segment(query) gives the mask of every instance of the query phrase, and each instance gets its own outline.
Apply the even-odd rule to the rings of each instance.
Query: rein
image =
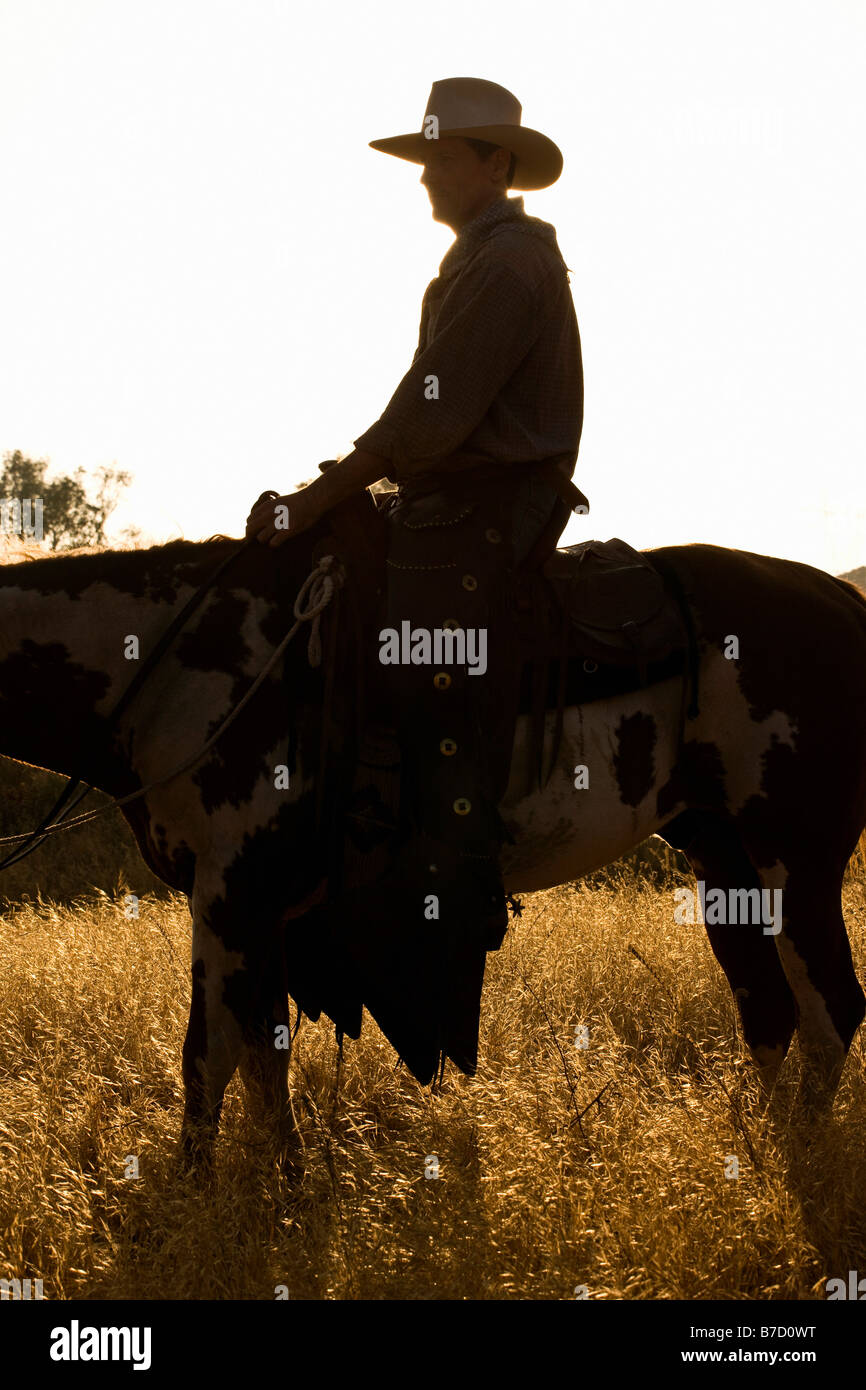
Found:
[[[0,861],[0,870],[18,862],[36,849],[51,834],[85,824],[144,796],[155,787],[167,784],[201,760],[239,715],[269,674],[304,623],[312,623],[307,654],[312,667],[317,667],[322,662],[318,620],[344,577],[335,568],[335,557],[322,556],[304,582],[293,605],[295,623],[273,652],[242,698],[201,748],[169,772],[124,797],[113,799],[101,808],[67,819],[70,813],[94,788],[81,785],[81,775],[72,776],[53,806],[34,830],[18,835],[0,837],[0,844],[26,842]],[[111,729],[138,693],[147,677],[218,579],[249,547],[259,543],[251,537],[224,560],[196,591],[169,625],[107,717],[107,731]],[[308,607],[301,606],[309,598]]]

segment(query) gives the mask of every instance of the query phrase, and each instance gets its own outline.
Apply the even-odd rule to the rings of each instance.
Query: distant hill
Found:
[[[862,589],[866,590],[866,566],[862,566],[838,576],[854,583]]]

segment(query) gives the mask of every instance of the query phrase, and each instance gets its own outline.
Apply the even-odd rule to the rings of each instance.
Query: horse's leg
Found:
[[[705,928],[712,949],[727,978],[736,1001],[745,1042],[757,1066],[760,1079],[768,1094],[775,1084],[796,1026],[796,1005],[772,937],[764,935],[761,926],[706,924]],[[698,879],[706,882],[706,891],[721,889],[727,894],[729,889],[761,889],[761,882],[732,823],[717,814],[687,811],[658,833],[685,853]]]
[[[802,1115],[830,1109],[851,1042],[866,1013],[863,992],[855,974],[841,906],[842,869],[823,860],[815,845],[789,851],[772,867],[758,869],[763,886],[769,893],[781,891],[781,930],[772,938],[798,1007],[798,1032],[802,1064],[802,1077],[797,1102]]]
[[[233,978],[245,967],[241,952],[229,950],[213,925],[214,909],[220,907],[219,920],[224,921],[225,902],[211,897],[208,901],[197,880],[191,904],[193,915],[192,994],[188,1028],[183,1049],[183,1075],[185,1090],[185,1107],[181,1139],[181,1151],[186,1167],[206,1167],[210,1164],[225,1090],[241,1056],[244,1038],[243,1021],[237,1014],[233,996],[237,996],[237,988],[229,989]]]
[[[263,956],[258,982],[244,1033],[244,1044],[240,1059],[240,1069],[249,1100],[260,1118],[263,1130],[276,1138],[277,1158],[287,1176],[299,1176],[299,1140],[289,1092],[288,1077],[291,1054],[291,1020],[281,944],[279,938]]]

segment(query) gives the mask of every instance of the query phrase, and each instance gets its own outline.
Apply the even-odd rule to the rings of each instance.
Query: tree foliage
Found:
[[[3,454],[3,467],[0,476],[0,500],[30,500],[31,515],[37,498],[42,500],[42,523],[45,543],[54,551],[84,546],[103,546],[107,543],[106,524],[117,505],[122,492],[132,481],[131,473],[103,466],[96,469],[88,491],[86,470],[80,468],[73,474],[47,479],[48,461],[28,458],[19,450]]]

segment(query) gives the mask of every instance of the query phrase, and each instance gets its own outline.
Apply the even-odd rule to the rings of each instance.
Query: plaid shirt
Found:
[[[524,213],[522,197],[498,200],[461,230],[424,295],[418,346],[411,365],[378,421],[353,443],[388,459],[388,477],[396,481],[418,474],[493,465],[519,465],[557,459],[570,477],[577,457],[583,418],[583,380],[580,337],[566,269],[551,225]]]

